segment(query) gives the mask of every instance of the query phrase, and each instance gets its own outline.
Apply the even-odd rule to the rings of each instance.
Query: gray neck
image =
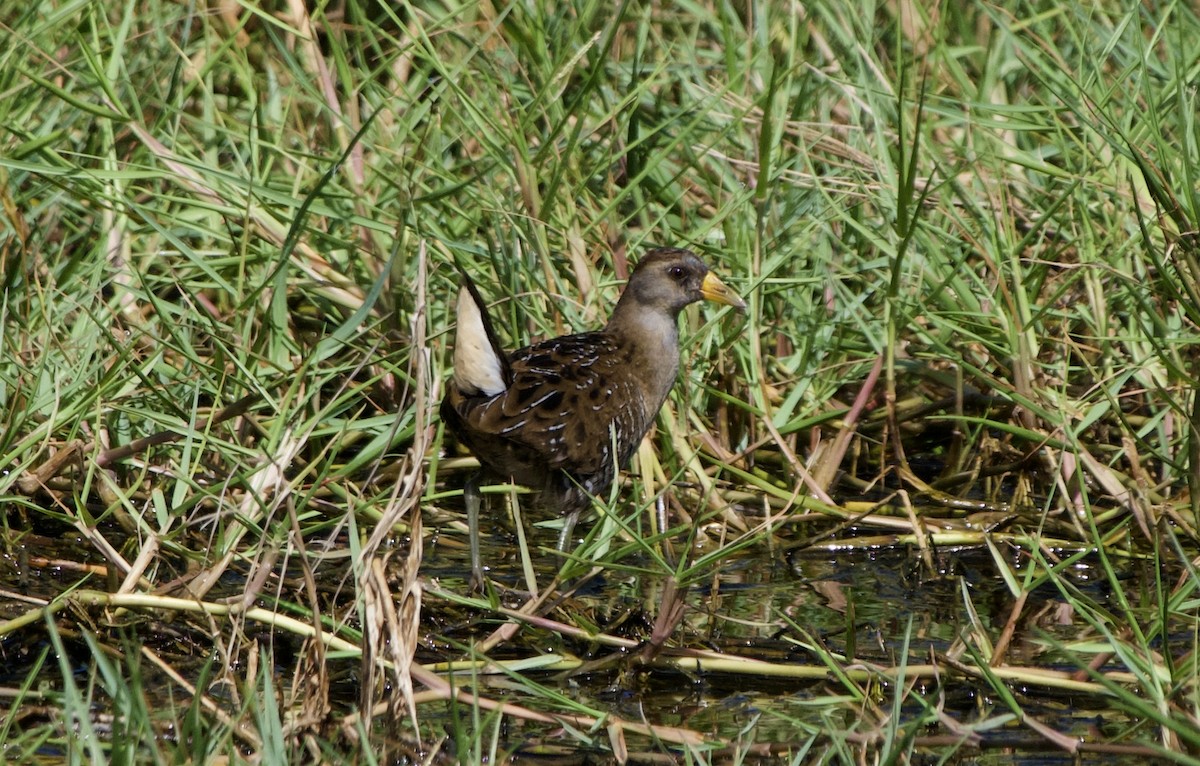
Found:
[[[642,374],[638,377],[642,383],[644,399],[652,408],[646,415],[652,419],[674,384],[678,374],[679,364],[679,333],[677,323],[677,312],[665,312],[632,305],[623,299],[614,310],[605,330],[620,337],[624,346],[633,348],[631,362]]]

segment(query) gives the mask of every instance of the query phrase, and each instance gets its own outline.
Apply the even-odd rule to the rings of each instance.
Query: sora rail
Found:
[[[535,489],[543,506],[566,516],[558,548],[564,549],[580,512],[589,505],[591,496],[603,493],[632,456],[654,420],[677,377],[679,365],[678,315],[685,306],[705,299],[744,310],[745,303],[719,280],[692,251],[665,247],[648,252],[637,265],[606,326],[601,330],[547,339],[508,354],[502,349],[477,289],[465,273],[458,297],[453,375],[441,404],[441,418],[491,475]],[[468,481],[464,492],[470,530],[473,585],[483,584],[478,538],[479,495],[475,477]]]

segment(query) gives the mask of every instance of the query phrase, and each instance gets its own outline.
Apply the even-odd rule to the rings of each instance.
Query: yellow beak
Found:
[[[711,270],[706,275],[701,285],[700,293],[706,300],[734,307],[738,311],[745,312],[746,303],[733,291],[722,282]]]

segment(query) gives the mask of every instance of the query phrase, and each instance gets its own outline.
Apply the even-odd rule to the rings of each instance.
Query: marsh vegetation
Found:
[[[582,3],[273,4],[0,0],[0,519],[0,632],[3,759],[76,762],[503,762],[531,757],[579,762],[991,763],[1029,756],[1101,763],[1200,762],[1197,680],[1199,471],[1200,149],[1196,102],[1200,21],[1188,3]],[[458,267],[471,271],[510,347],[602,323],[637,257],[656,244],[696,249],[750,305],[743,318],[707,305],[684,312],[682,377],[628,472],[579,528],[571,551],[554,551],[555,526],[508,486],[485,487],[488,588],[470,592],[461,488],[475,462],[450,442],[435,414],[447,367]]]

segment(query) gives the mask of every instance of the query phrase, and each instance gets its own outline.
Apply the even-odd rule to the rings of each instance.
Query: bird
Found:
[[[565,516],[557,548],[564,550],[580,513],[590,505],[591,498],[608,490],[620,469],[626,466],[656,417],[678,376],[680,351],[677,317],[686,306],[704,299],[745,311],[745,302],[727,286],[691,251],[679,248],[658,248],[648,251],[636,265],[606,325],[599,330],[546,339],[507,353],[495,333],[486,305],[471,278],[463,271],[457,301],[452,373],[440,406],[440,417],[456,439],[478,458],[482,472],[535,490],[540,505]],[[464,492],[470,538],[472,586],[479,588],[484,583],[478,543],[479,474],[467,480]]]

